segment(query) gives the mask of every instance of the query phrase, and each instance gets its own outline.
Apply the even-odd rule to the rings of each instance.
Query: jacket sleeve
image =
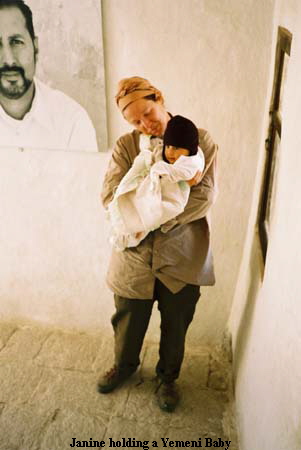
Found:
[[[107,170],[104,177],[103,185],[101,195],[102,204],[106,208],[107,206],[113,198],[115,191],[123,177],[127,173],[130,168],[132,164],[127,148],[126,141],[125,137],[123,135],[117,142],[113,150],[111,158],[109,162]]]
[[[204,130],[200,130],[200,146],[204,152],[205,160],[205,167],[202,180],[198,185],[192,187],[188,201],[183,212],[175,218],[161,226],[161,231],[166,232],[178,224],[185,224],[197,220],[206,216],[216,199],[218,191],[217,186],[217,152],[218,146],[213,141],[208,132]]]

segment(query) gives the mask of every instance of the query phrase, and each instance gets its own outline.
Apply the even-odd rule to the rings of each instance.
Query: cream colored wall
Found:
[[[32,10],[35,32],[39,40],[39,53],[37,69],[37,76],[51,86],[61,90],[79,102],[88,112],[96,130],[97,134],[99,150],[103,151],[107,150],[106,102],[105,93],[101,8],[99,0],[25,0]]]
[[[202,342],[208,344],[219,343],[223,334],[231,307],[249,217],[257,163],[260,152],[260,133],[268,80],[268,61],[270,57],[272,17],[274,1],[255,2],[251,0],[232,0],[225,2],[218,0],[155,0],[151,2],[147,0],[103,0],[104,42],[105,49],[109,138],[111,146],[121,133],[131,130],[117,110],[114,101],[115,88],[119,79],[127,76],[140,75],[150,79],[165,95],[167,108],[173,113],[179,113],[192,119],[200,127],[208,129],[220,147],[219,163],[220,171],[220,198],[213,210],[213,242],[216,268],[217,282],[215,288],[204,288],[195,319],[189,333],[190,343]],[[158,319],[155,320],[152,333],[158,332]]]
[[[301,362],[300,302],[301,294],[300,280],[301,254],[300,246],[301,212],[300,200],[301,184],[300,178],[301,164],[301,138],[298,132],[300,120],[301,98],[301,40],[300,36],[301,18],[301,6],[299,0],[283,1],[278,2],[275,16],[273,54],[276,43],[276,34],[278,25],[284,26],[293,33],[292,49],[285,86],[284,97],[282,135],[277,168],[275,204],[273,214],[271,234],[264,274],[257,234],[254,230],[262,166],[261,163],[258,171],[257,188],[254,192],[253,211],[250,220],[244,256],[229,325],[233,336],[237,411],[241,442],[241,450],[301,450],[301,380],[300,376]],[[272,84],[271,79],[269,93],[269,97]],[[271,75],[274,69],[272,64]]]
[[[109,250],[107,239],[107,224],[99,198],[102,176],[107,165],[108,153],[97,154],[56,151],[23,151],[0,148],[0,240],[1,244],[0,261],[0,317],[4,319],[11,318],[39,320],[51,324],[90,329],[102,326],[110,328],[109,319],[113,309],[112,297],[105,285],[105,275]],[[26,0],[33,12],[35,31],[39,39],[39,52],[37,70],[37,76],[50,85],[67,93],[85,107],[93,120],[98,134],[98,141],[102,150],[107,150],[107,140],[103,59],[101,9],[99,0],[88,0],[80,1]]]
[[[9,149],[10,151],[0,150],[0,195],[1,201],[0,240],[1,244],[0,261],[0,317],[4,319],[25,319],[41,321],[48,324],[87,329],[111,328],[109,320],[113,310],[112,296],[105,284],[105,275],[109,250],[107,239],[108,226],[100,201],[100,193],[103,175],[108,159],[108,154],[61,151],[23,151]]]
[[[270,58],[273,0],[255,3],[251,0],[221,2],[217,0],[188,0],[184,2],[180,0],[130,0],[126,1],[104,0],[102,6],[104,33],[110,146],[128,127],[116,109],[113,99],[117,82],[121,77],[137,74],[147,77],[165,93],[168,110],[188,116],[200,126],[209,130],[220,147],[220,197],[213,211],[213,242],[216,267],[217,283],[214,288],[205,288],[189,336],[189,344],[217,344],[221,342],[230,310],[246,233],[259,157],[261,153],[261,124],[264,111],[269,71],[267,62]],[[0,312],[2,316],[32,317],[53,323],[82,327],[109,326],[109,318],[113,307],[112,296],[105,288],[104,276],[108,261],[107,229],[98,197],[100,178],[105,169],[108,155],[80,155],[62,152],[33,154],[26,153],[4,153],[0,173],[0,180],[9,180],[1,232],[7,242],[3,255],[2,288]],[[159,316],[154,314],[148,337],[159,339]],[[25,201],[14,208],[20,191]],[[77,203],[76,223],[73,214],[73,205],[70,201]]]

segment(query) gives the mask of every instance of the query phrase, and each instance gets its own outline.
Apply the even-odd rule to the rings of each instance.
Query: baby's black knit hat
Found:
[[[175,115],[167,122],[167,127],[164,134],[163,139],[164,149],[166,145],[188,149],[190,153],[190,156],[197,154],[198,150],[198,145],[199,141],[198,130],[192,121],[186,118],[179,115]]]

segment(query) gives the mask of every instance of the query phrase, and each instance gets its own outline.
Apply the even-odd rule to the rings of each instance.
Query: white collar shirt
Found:
[[[29,149],[81,150],[94,152],[98,150],[95,130],[91,121],[85,109],[74,100],[62,92],[51,88],[35,78],[35,93],[31,108],[22,120],[17,120],[8,115],[0,104],[0,146],[5,148],[9,147]]]

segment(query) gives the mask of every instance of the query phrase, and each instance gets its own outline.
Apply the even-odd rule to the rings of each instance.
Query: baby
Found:
[[[205,163],[203,153],[198,146],[198,130],[192,121],[178,115],[171,118],[167,125],[163,140],[153,139],[149,136],[140,135],[140,152],[135,159],[131,168],[121,181],[111,202],[108,206],[108,211],[112,227],[112,235],[110,240],[116,249],[123,250],[128,247],[137,246],[146,236],[149,232],[158,228],[163,224],[179,215],[184,209],[190,195],[190,185],[186,182],[193,178],[198,171],[203,171]]]

